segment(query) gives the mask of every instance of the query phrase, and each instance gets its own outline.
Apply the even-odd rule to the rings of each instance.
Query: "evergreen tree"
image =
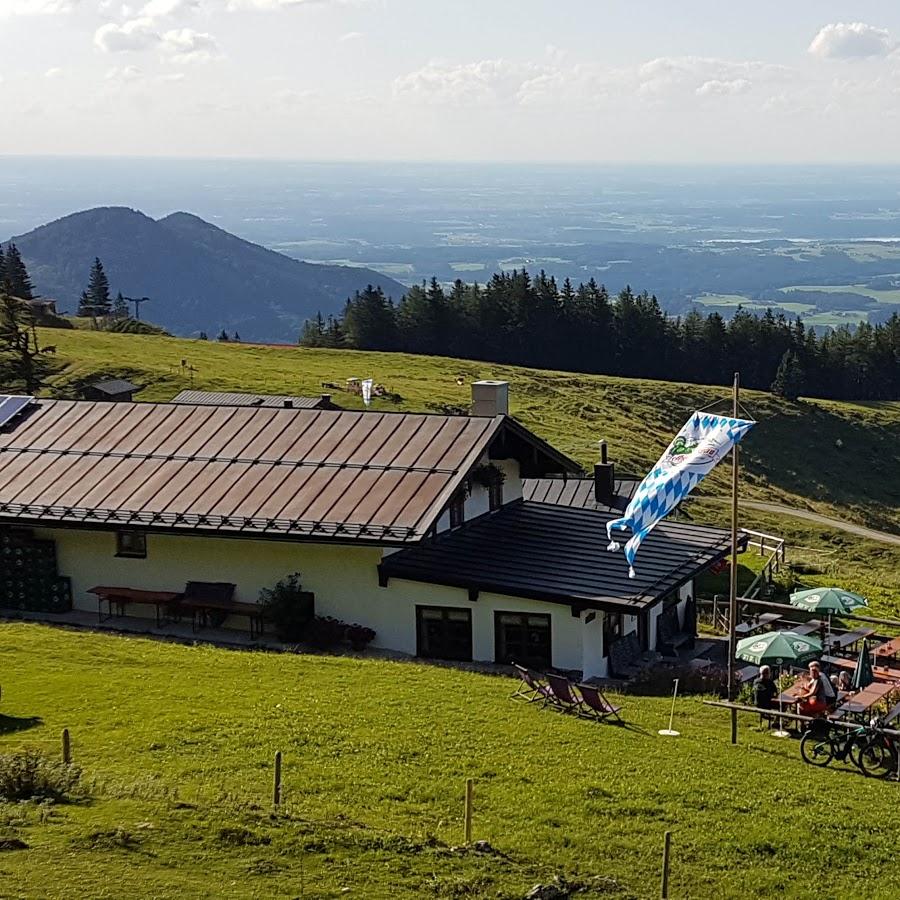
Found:
[[[239,333],[235,330],[233,340],[235,342],[240,342],[241,340]]]
[[[790,401],[797,401],[800,394],[804,389],[804,374],[796,353],[792,350],[787,350],[782,357],[777,369],[774,381],[771,386],[771,392]]]
[[[217,338],[218,341],[223,342],[229,342],[229,337],[226,331],[223,328]]]
[[[113,302],[112,309],[112,316],[117,319],[125,319],[130,318],[129,308],[127,302],[120,291]]]
[[[82,291],[79,300],[77,314],[80,317],[88,317],[93,315],[93,310],[91,302],[86,291]]]
[[[54,347],[40,347],[33,311],[30,306],[5,291],[0,296],[0,388],[10,391],[22,389],[29,394],[34,394],[44,386],[46,378],[52,369],[48,356],[56,351]]]
[[[12,296],[24,300],[29,301],[35,298],[34,290],[24,262],[15,244],[10,243],[7,248],[4,259],[2,289]]]
[[[3,248],[2,244],[0,244],[0,288],[1,290],[5,282],[5,252]]]
[[[198,340],[208,341],[208,336],[206,332],[204,331],[200,331]]]
[[[325,321],[320,311],[316,313],[315,318],[306,320],[301,330],[298,342],[301,346],[308,347],[321,347],[326,346]]]
[[[90,273],[87,291],[88,304],[91,310],[89,314],[96,317],[109,315],[111,311],[111,304],[109,282],[99,258],[95,258]]]

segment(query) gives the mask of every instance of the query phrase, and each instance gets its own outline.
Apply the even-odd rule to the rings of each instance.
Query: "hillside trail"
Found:
[[[896,546],[900,546],[900,535],[873,529],[810,511],[786,506],[778,504],[759,501],[746,500],[741,502],[742,506],[765,512],[791,516],[814,522],[821,525],[879,542]]]

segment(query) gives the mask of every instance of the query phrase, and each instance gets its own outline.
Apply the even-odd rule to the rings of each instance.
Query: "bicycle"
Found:
[[[834,760],[843,761],[850,760],[856,767],[865,772],[860,761],[860,754],[864,747],[868,746],[868,729],[863,724],[852,730],[836,728],[826,721],[813,722],[800,741],[800,752],[803,759],[808,764],[819,767],[826,767]]]
[[[867,739],[860,748],[857,755],[857,764],[866,776],[885,779],[898,772],[898,747],[896,741],[890,736],[883,732],[883,719],[877,718],[870,721],[870,727],[867,732]]]

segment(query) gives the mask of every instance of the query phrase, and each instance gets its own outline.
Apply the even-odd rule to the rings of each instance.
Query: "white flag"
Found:
[[[373,378],[369,378],[362,381],[361,385],[363,401],[367,407],[371,404],[373,385]]]

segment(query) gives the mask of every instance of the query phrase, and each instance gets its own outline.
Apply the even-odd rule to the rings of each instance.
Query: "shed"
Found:
[[[83,389],[83,396],[85,400],[120,402],[132,402],[134,393],[142,388],[124,379],[109,379],[100,381],[87,385]]]

